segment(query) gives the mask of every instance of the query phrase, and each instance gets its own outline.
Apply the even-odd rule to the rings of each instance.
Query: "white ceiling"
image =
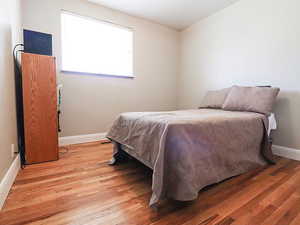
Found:
[[[181,30],[187,27],[201,19],[210,15],[238,1],[239,0],[87,0],[95,3],[114,9],[124,12],[128,14],[144,18],[176,29]]]

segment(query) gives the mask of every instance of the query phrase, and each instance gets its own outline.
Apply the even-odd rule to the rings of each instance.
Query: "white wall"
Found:
[[[0,4],[0,132],[0,182],[1,180],[11,164],[13,160],[11,153],[11,144],[17,144],[16,118],[15,101],[14,76],[13,65],[12,48],[15,43],[19,43],[20,39],[20,13],[19,0],[2,0]]]
[[[275,134],[275,143],[284,146],[300,149],[300,23],[300,0],[241,0],[233,5],[199,22],[182,32],[181,37],[181,67],[179,83],[179,108],[193,108],[198,106],[206,90],[228,87],[234,84],[243,85],[270,85],[280,87],[281,91],[275,110],[279,124],[279,129]]]
[[[64,86],[63,97],[62,136],[68,136],[103,132],[107,131],[113,120],[120,112],[131,111],[150,111],[171,110],[176,108],[176,86],[179,61],[179,32],[154,23],[153,23],[96,5],[83,0],[22,0],[23,18],[23,24],[24,28],[50,33],[54,35],[54,53],[57,57],[58,67],[60,71],[61,53],[60,28],[60,10],[62,9],[83,15],[105,20],[108,20],[121,25],[131,27],[135,30],[134,43],[134,68],[136,79],[129,79],[109,77],[77,75],[60,73],[59,79]]]

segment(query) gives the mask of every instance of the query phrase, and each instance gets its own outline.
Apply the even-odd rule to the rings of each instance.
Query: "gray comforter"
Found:
[[[266,161],[272,161],[272,153],[268,145],[266,128],[267,127],[267,120],[265,116],[261,114],[248,112],[233,112],[220,110],[206,109],[200,109],[196,110],[190,110],[166,112],[152,112],[124,113],[119,116],[114,123],[107,136],[111,140],[118,146],[123,145],[128,153],[153,169],[153,178],[152,189],[153,193],[149,205],[153,205],[163,198],[168,197],[176,200],[185,201],[193,200],[197,198],[199,190],[208,185],[219,182],[227,178],[241,174],[255,168],[266,164]],[[119,150],[116,147],[114,154]]]

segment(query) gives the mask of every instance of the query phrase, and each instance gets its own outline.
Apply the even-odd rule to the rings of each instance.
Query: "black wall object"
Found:
[[[17,124],[18,144],[18,148],[20,155],[21,162],[22,168],[25,164],[25,143],[24,126],[23,107],[23,103],[22,82],[22,78],[21,67],[18,61],[18,53],[22,52],[24,50],[18,50],[19,47],[23,47],[23,44],[19,44],[17,45],[16,45],[13,52],[14,58],[15,79],[15,88],[16,108]]]
[[[29,30],[25,30],[23,31],[24,41],[24,52],[29,53],[52,56],[52,35],[50,34],[42,33]]]

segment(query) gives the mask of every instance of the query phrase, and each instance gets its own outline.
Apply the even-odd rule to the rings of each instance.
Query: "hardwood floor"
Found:
[[[107,161],[111,158],[112,144],[91,143],[87,144],[70,146],[68,151],[61,149],[60,161],[28,166],[20,172],[6,202],[4,209],[0,213],[0,225],[7,225],[17,224],[54,225],[68,224],[109,225],[160,225],[164,224],[177,225],[269,225],[300,225],[300,162],[284,159],[278,159],[277,165],[265,167],[206,188],[200,192],[198,200],[188,203],[182,203],[169,200],[163,201],[160,205],[158,211],[154,211],[147,206],[151,193],[151,171],[136,161],[132,161],[112,167],[107,165]]]

